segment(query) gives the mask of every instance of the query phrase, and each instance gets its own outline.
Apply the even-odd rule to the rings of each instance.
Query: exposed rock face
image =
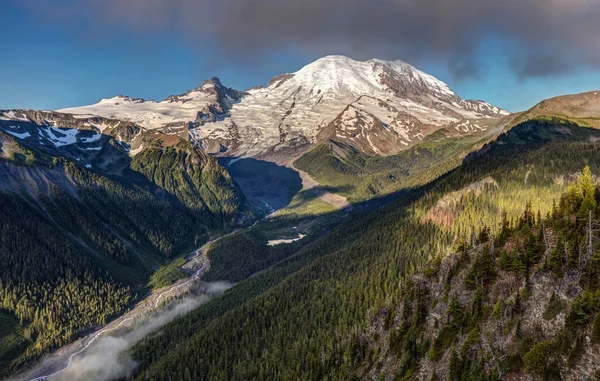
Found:
[[[71,159],[86,167],[109,173],[118,173],[129,164],[130,158],[145,148],[177,145],[181,137],[187,140],[189,133],[189,124],[170,125],[154,130],[148,130],[132,122],[104,118],[98,116],[74,115],[50,111],[28,110],[0,110],[0,132],[52,156],[63,156]],[[5,149],[4,156],[9,154]]]
[[[270,80],[267,86],[268,87],[275,86],[275,88],[276,88],[280,86],[288,80],[292,78],[295,75],[288,73],[285,74],[282,74],[274,77]]]
[[[317,136],[318,141],[329,139],[357,149],[358,151],[372,155],[390,155],[407,148],[419,142],[435,128],[435,126],[423,124],[419,119],[380,100],[366,96],[364,96],[351,104],[326,127],[321,130]],[[382,120],[374,115],[381,115]]]

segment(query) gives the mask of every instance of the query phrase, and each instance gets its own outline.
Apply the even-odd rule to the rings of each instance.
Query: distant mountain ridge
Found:
[[[112,98],[102,99],[97,103],[93,105],[62,109],[58,112],[83,116],[99,116],[111,119],[118,119],[136,123],[147,129],[157,129],[172,126],[182,126],[192,123],[201,123],[224,116],[234,103],[238,102],[244,93],[223,86],[218,78],[213,77],[198,87],[179,95],[172,95],[161,101],[148,100],[121,95]]]
[[[327,56],[308,65],[295,73],[280,75],[271,80],[266,88],[253,89],[237,104],[232,107],[231,117],[193,131],[194,139],[201,141],[209,152],[228,151],[226,155],[240,155],[255,156],[284,149],[310,145],[329,139],[350,145],[367,154],[387,155],[406,149],[442,126],[464,119],[474,119],[500,117],[509,113],[485,102],[463,100],[444,83],[429,75],[401,61],[372,60],[364,62],[355,61],[343,56]]]
[[[483,101],[462,99],[443,82],[401,61],[370,60],[362,63],[343,56],[326,56],[293,73],[282,74],[273,78],[266,87],[256,87],[244,92],[225,87],[218,78],[212,78],[198,87],[183,94],[170,96],[160,102],[122,96],[102,100],[93,105],[63,109],[58,112],[72,114],[77,118],[97,116],[131,122],[145,129],[186,135],[210,153],[226,156],[259,156],[283,150],[310,146],[330,138],[352,146],[367,154],[386,155],[398,152],[415,144],[429,134],[446,125],[463,120],[487,119],[505,116],[509,113]]]

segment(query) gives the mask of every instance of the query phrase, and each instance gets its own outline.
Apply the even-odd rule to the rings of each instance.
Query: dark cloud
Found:
[[[26,4],[32,10],[57,19],[64,24],[75,22],[94,31],[130,30],[142,33],[175,29],[192,44],[201,37],[215,41],[222,55],[240,59],[259,59],[284,49],[298,49],[313,55],[334,53],[347,54],[357,58],[398,58],[417,63],[424,60],[440,60],[457,76],[475,75],[481,67],[482,51],[496,59],[504,60],[522,77],[543,76],[572,71],[584,67],[600,67],[600,1],[596,0],[77,0],[18,0],[18,4]],[[503,49],[496,51],[481,49],[490,38],[500,41]]]

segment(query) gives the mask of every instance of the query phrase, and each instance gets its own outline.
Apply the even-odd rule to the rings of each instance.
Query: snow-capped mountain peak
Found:
[[[378,59],[358,61],[342,56],[326,56],[307,65],[295,72],[276,76],[267,85],[242,92],[225,87],[218,78],[211,78],[192,90],[157,101],[121,96],[105,99],[93,105],[59,110],[66,113],[92,115],[132,122],[144,128],[184,132],[189,129],[190,138],[211,152],[229,155],[258,155],[278,150],[317,143],[323,139],[345,139],[345,144],[353,145],[371,154],[390,154],[414,144],[431,132],[460,120],[497,117],[507,113],[485,102],[463,100],[443,82],[403,61],[386,61]],[[357,120],[350,120],[348,115],[355,115]],[[362,132],[350,133],[355,127]]]
[[[358,61],[342,56],[326,56],[294,72],[274,77],[266,87],[254,89],[231,109],[231,117],[192,131],[193,138],[201,142],[209,151],[218,152],[229,150],[227,154],[240,155],[257,155],[280,149],[315,143],[324,138],[346,138],[346,143],[368,148],[368,153],[389,154],[404,149],[420,140],[426,134],[458,120],[497,117],[507,113],[484,102],[462,100],[447,84],[402,61],[386,61],[377,59]],[[341,114],[349,105],[353,105],[352,110],[358,109],[356,125],[365,127],[373,120],[373,126],[361,129],[361,134],[335,133],[335,127],[348,126],[355,122],[348,120],[348,112]],[[397,143],[378,148],[375,138],[365,132],[393,135]],[[335,122],[337,118],[344,118],[343,122]],[[358,139],[365,139],[359,144]]]
[[[421,94],[427,92],[454,98],[459,98],[445,83],[429,75],[402,61],[388,61],[377,59],[372,59],[364,62],[353,60],[344,56],[335,55],[324,57],[304,67],[297,72],[276,77],[271,82],[267,88],[277,88],[290,79],[298,85],[310,86],[317,93],[340,92],[348,92],[358,95],[364,95],[375,91],[382,92],[406,93],[406,87],[413,87],[415,91]]]
[[[293,74],[292,80],[299,85],[311,86],[316,93],[341,92],[350,92],[354,94],[360,94],[383,90],[377,78],[376,73],[372,64],[368,62],[358,62],[342,56],[327,56],[308,65]]]

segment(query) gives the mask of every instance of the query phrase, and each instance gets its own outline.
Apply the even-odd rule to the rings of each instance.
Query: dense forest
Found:
[[[133,352],[140,364],[134,379],[323,379],[357,379],[369,371],[368,342],[363,342],[363,337],[370,334],[372,321],[384,310],[403,298],[413,275],[434,259],[448,256],[462,243],[480,244],[486,237],[511,236],[523,215],[532,215],[530,223],[531,235],[538,240],[534,226],[548,214],[553,214],[553,201],[557,206],[583,166],[589,165],[595,174],[600,170],[600,147],[596,141],[600,132],[557,119],[536,119],[516,126],[465,159],[460,166],[427,185],[405,193],[394,203],[364,216],[352,216],[329,234],[302,248],[294,255],[263,272],[240,283],[220,297],[168,325],[136,346]],[[534,257],[524,259],[531,272],[536,262]],[[400,358],[407,352],[402,340],[398,349]],[[404,376],[408,373],[398,370],[384,377]],[[428,352],[430,348],[409,347],[412,352]],[[437,345],[440,357],[445,346],[445,342]],[[477,273],[473,282],[476,289],[479,282]]]
[[[44,216],[18,197],[0,193],[1,210],[0,217],[0,252],[2,256],[0,263],[0,298],[2,310],[13,313],[17,318],[22,331],[22,336],[31,344],[12,366],[17,367],[23,362],[68,342],[85,330],[106,322],[111,318],[129,308],[131,296],[129,288],[117,283],[98,268],[80,246],[65,238],[59,228]]]
[[[152,148],[142,151],[133,158],[131,165],[132,170],[139,172],[159,187],[176,196],[186,207],[195,212],[195,217],[205,225],[213,229],[222,228],[232,224],[244,207],[243,198],[228,172],[215,159],[210,157],[204,152],[194,147],[192,143],[181,140],[176,146],[164,148]]]
[[[245,206],[244,199],[223,167],[188,143],[182,142],[174,147],[157,146],[136,157],[121,177],[92,170],[61,156],[54,156],[20,142],[0,132],[0,268],[0,313],[13,328],[0,330],[0,343],[8,343],[0,348],[1,375],[21,367],[28,361],[67,343],[129,309],[136,298],[150,287],[161,286],[177,278],[177,274],[168,273],[169,266],[150,279],[151,274],[158,268],[206,241],[209,236],[221,234],[239,222],[252,216]]]
[[[303,191],[298,193],[287,207],[268,219],[260,221],[249,229],[240,231],[211,245],[207,254],[210,260],[211,266],[210,271],[205,275],[204,280],[209,281],[220,281],[224,280],[236,283],[267,269],[294,254],[301,248],[326,234],[344,218],[345,212],[336,210],[330,205],[320,200],[313,195],[306,195],[311,191]],[[286,244],[268,245],[270,239],[280,239],[285,237],[298,240]],[[303,238],[299,239],[301,233]]]

